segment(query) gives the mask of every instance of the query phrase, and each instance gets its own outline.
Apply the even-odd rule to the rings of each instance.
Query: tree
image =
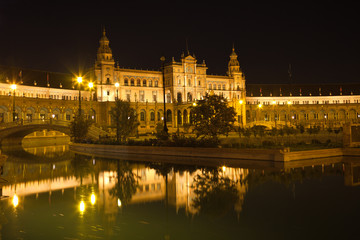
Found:
[[[193,131],[197,136],[197,137],[201,136],[206,137],[217,138],[218,135],[223,134],[228,134],[232,130],[235,119],[236,113],[234,108],[229,106],[226,99],[222,96],[206,94],[203,99],[198,101],[196,105],[192,107],[193,115],[193,122],[194,126]]]
[[[139,124],[137,120],[135,110],[131,107],[129,102],[117,99],[115,102],[115,106],[111,108],[110,112],[111,118],[112,116],[113,127],[115,127],[116,131],[116,135],[117,143],[121,141],[125,142],[131,133],[136,129]]]
[[[70,123],[70,135],[74,140],[75,142],[79,142],[85,138],[87,134],[92,123],[92,120],[88,119],[87,119],[82,115],[76,115],[74,119],[75,120]]]

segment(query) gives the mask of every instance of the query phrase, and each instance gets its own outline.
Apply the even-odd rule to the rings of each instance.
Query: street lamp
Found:
[[[13,91],[13,122],[15,122],[16,118],[15,103],[15,99],[16,89],[17,85],[16,84],[12,84],[11,87],[11,88]]]
[[[93,82],[89,82],[88,85],[90,92],[90,99],[89,97],[90,103],[90,107],[91,119],[93,119],[93,115],[92,102],[92,89],[94,86]]]
[[[258,120],[259,122],[261,118],[260,113],[261,115],[261,109],[263,105],[260,103],[258,105],[259,112],[259,116]]]
[[[79,86],[78,85],[79,89],[79,114],[78,112],[80,118],[81,114],[81,84],[83,80],[83,78],[81,77],[77,77],[77,81]]]
[[[116,100],[118,100],[118,91],[119,83],[117,82],[115,83],[116,91]]]
[[[275,108],[276,106],[276,101],[274,101],[276,100],[272,101],[273,109],[274,119],[274,123],[276,129],[277,127],[277,113]]]
[[[165,57],[163,56],[160,58],[161,62],[162,71],[163,83],[163,96],[164,112],[164,129],[163,129],[166,134],[168,133],[167,123],[166,114],[167,116],[166,111],[166,105],[165,88],[165,70],[164,72],[165,66],[164,68],[165,62]]]

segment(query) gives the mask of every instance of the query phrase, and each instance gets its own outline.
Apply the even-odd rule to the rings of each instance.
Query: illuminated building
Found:
[[[85,83],[81,90],[82,108],[82,113],[93,118],[98,124],[105,125],[112,124],[109,112],[116,98],[131,102],[132,107],[136,110],[139,122],[138,132],[153,132],[157,123],[162,123],[164,115],[163,92],[163,83],[165,83],[166,118],[169,130],[173,132],[191,122],[191,107],[196,100],[202,98],[206,93],[223,95],[235,109],[237,113],[235,126],[250,126],[256,124],[261,124],[269,127],[301,124],[305,125],[340,126],[347,122],[357,122],[360,116],[360,111],[359,107],[360,95],[358,84],[318,85],[295,85],[245,84],[245,78],[240,66],[234,46],[231,51],[226,75],[222,76],[208,75],[205,61],[198,62],[197,58],[188,51],[182,54],[179,61],[173,59],[165,61],[164,72],[165,80],[161,71],[128,69],[122,68],[117,64],[113,56],[109,41],[104,30],[100,39],[95,65],[83,74],[84,82],[94,82],[94,89],[90,92]],[[18,83],[15,93],[15,119],[27,120],[56,118],[58,120],[71,121],[78,110],[78,86],[75,81],[76,77],[69,74],[61,74],[21,70],[16,67],[11,76],[9,68],[0,67],[2,72],[0,86],[0,122],[12,122],[13,106],[9,98],[13,93],[10,86],[14,81]]]

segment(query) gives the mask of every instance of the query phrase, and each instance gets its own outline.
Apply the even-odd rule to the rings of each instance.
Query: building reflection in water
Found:
[[[74,158],[59,162],[37,163],[21,163],[9,161],[5,163],[3,177],[9,181],[2,183],[2,196],[8,196],[14,207],[20,206],[27,196],[48,192],[50,204],[53,191],[62,191],[62,193],[68,189],[73,189],[75,203],[78,207],[79,212],[83,214],[92,206],[100,208],[107,217],[109,222],[114,221],[118,212],[124,207],[128,205],[149,202],[163,201],[177,212],[181,209],[185,209],[186,214],[190,215],[203,214],[226,214],[226,211],[234,210],[240,215],[245,197],[248,189],[263,182],[274,181],[287,185],[289,189],[293,189],[296,182],[301,182],[309,176],[340,175],[344,177],[346,185],[360,185],[360,164],[342,158],[330,160],[323,163],[308,161],[302,165],[292,166],[285,168],[268,168],[264,169],[236,168],[226,166],[197,168],[192,166],[178,166],[170,164],[152,163],[137,163],[118,160],[108,160],[96,159],[86,156],[76,155]],[[50,152],[52,156],[56,156],[61,151],[66,151],[68,147],[59,146],[50,148],[26,149],[29,153],[42,155]]]

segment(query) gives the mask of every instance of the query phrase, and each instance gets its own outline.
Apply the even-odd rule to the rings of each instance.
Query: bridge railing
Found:
[[[66,121],[53,119],[33,119],[31,120],[20,120],[12,122],[2,123],[0,125],[0,129],[3,129],[17,126],[28,125],[37,125],[50,124],[64,126],[68,126],[70,125],[70,121]]]

